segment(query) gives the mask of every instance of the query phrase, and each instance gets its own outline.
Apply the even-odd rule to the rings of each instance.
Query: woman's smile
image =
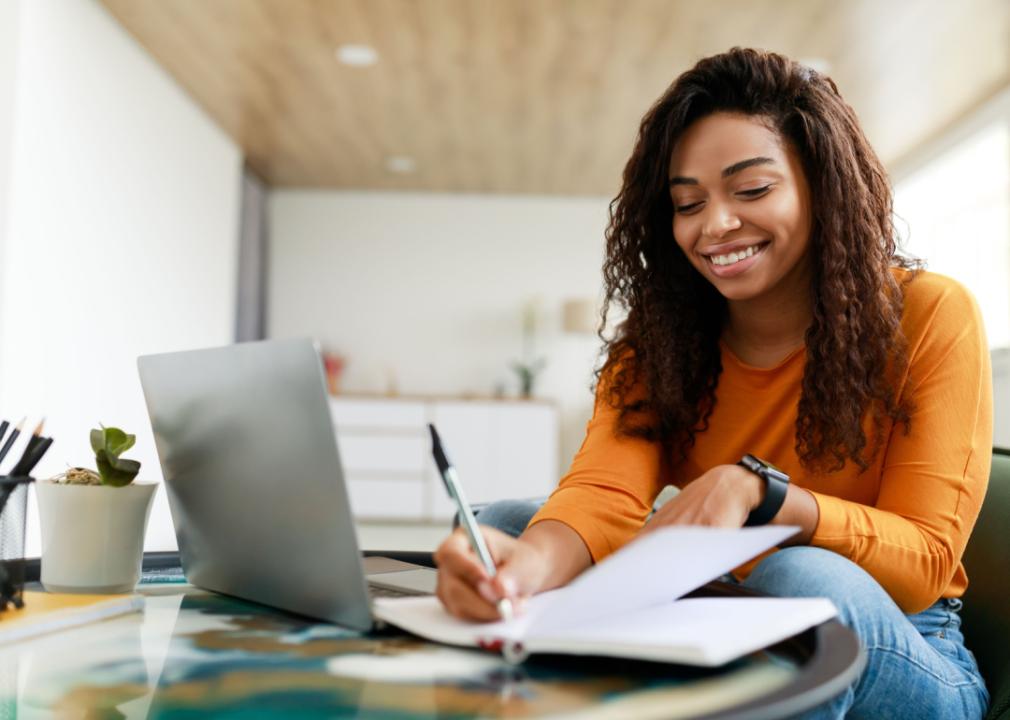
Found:
[[[699,252],[707,261],[712,272],[722,278],[732,277],[745,272],[759,262],[761,255],[769,245],[769,241],[759,241],[755,243],[735,243],[708,248]]]

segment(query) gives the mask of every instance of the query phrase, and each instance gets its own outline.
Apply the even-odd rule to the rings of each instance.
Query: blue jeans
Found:
[[[854,683],[833,700],[807,713],[803,718],[871,718],[876,719],[983,718],[990,699],[972,654],[965,648],[960,626],[960,599],[942,599],[920,613],[905,616],[883,588],[859,566],[840,555],[817,547],[785,547],[762,561],[742,584],[771,595],[790,597],[829,597],[838,608],[840,621],[855,631],[867,653],[867,667]],[[517,537],[541,505],[539,501],[501,501],[483,508],[477,520]]]

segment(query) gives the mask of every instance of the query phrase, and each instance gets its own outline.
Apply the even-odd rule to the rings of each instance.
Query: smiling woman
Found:
[[[677,80],[645,116],[612,211],[604,270],[606,314],[616,303],[628,318],[604,345],[595,412],[571,469],[543,507],[491,505],[477,520],[523,531],[518,540],[488,528],[485,534],[499,567],[492,581],[464,551],[457,536],[439,549],[439,596],[450,611],[466,617],[492,618],[495,602],[558,587],[639,534],[667,525],[741,526],[768,523],[795,526],[798,532],[780,549],[734,571],[738,581],[772,595],[829,597],[862,641],[869,657],[863,677],[810,717],[981,717],[987,704],[987,692],[960,634],[958,610],[968,581],[960,560],[984,496],[991,454],[992,408],[988,349],[977,305],[968,291],[952,280],[923,271],[897,252],[887,175],[832,80],[780,55],[738,49],[703,60]],[[648,519],[656,495],[669,484],[681,491]]]
[[[757,303],[777,308],[810,286],[811,270],[808,253],[811,217],[809,191],[797,152],[766,124],[746,116],[719,112],[698,121],[687,130],[672,155],[670,187],[674,209],[673,236],[689,262],[738,308],[740,302]]]

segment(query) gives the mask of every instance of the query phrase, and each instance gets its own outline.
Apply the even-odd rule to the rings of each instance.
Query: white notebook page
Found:
[[[579,626],[589,621],[669,602],[715,579],[795,534],[800,528],[793,526],[769,526],[729,529],[688,526],[673,526],[659,529],[633,541],[582,574],[566,587],[556,591],[554,599],[531,622],[528,633],[534,635],[560,628]]]
[[[587,623],[583,626],[544,631],[542,635],[530,636],[527,642],[527,651],[579,651],[657,660],[673,659],[700,665],[718,665],[787,638],[837,615],[834,605],[827,598],[792,598],[720,597],[684,599],[608,618],[606,622]]]

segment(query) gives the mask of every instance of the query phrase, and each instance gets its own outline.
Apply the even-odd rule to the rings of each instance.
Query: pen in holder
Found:
[[[23,591],[25,579],[25,544],[28,486],[35,479],[27,476],[0,476],[0,612],[6,610],[9,604],[17,608],[23,607]]]

